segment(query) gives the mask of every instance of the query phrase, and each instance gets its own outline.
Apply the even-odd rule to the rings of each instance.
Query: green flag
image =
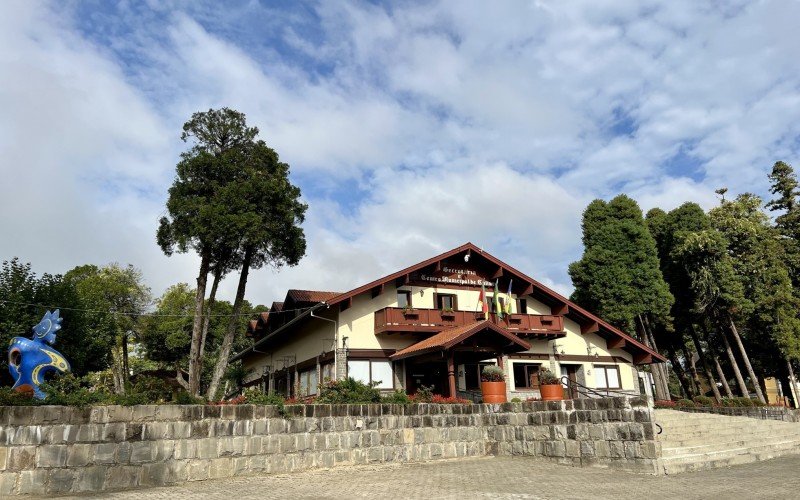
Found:
[[[496,279],[494,290],[494,295],[493,297],[495,313],[496,313],[498,319],[503,319],[503,309],[500,304],[499,290],[498,285],[499,279]]]

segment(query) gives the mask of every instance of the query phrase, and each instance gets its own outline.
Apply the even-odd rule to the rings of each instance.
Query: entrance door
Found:
[[[449,383],[446,363],[442,362],[426,362],[422,363],[407,364],[407,385],[409,394],[413,394],[423,386],[431,388],[434,394],[438,394],[446,397],[449,396]]]
[[[563,365],[562,363],[561,367],[564,371],[570,382],[569,387],[564,387],[564,394],[565,398],[570,399],[578,399],[577,382],[577,372],[579,368],[579,365]]]

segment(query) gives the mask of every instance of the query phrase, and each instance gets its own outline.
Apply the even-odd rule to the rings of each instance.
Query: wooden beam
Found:
[[[521,295],[523,296],[532,294],[533,292],[533,285],[530,283],[529,283]]]
[[[435,271],[441,271],[441,261],[437,261],[435,264]]]
[[[614,337],[607,339],[607,348],[611,349],[614,348],[622,348],[626,346],[626,341],[624,338],[620,337]]]
[[[495,272],[492,276],[492,279],[495,279],[500,277],[503,276],[503,270],[502,266],[498,266],[497,270]]]
[[[348,298],[340,303],[340,312],[346,310],[352,306],[352,297],[348,297]]]
[[[371,293],[372,298],[375,298],[384,293],[385,286],[382,282],[381,284],[377,286],[372,289],[372,295]]]
[[[581,333],[583,334],[594,333],[599,331],[599,323],[595,321],[592,322],[587,324],[581,325]]]
[[[552,307],[551,308],[551,314],[554,315],[567,315],[569,312],[569,308],[567,304],[563,302],[563,304],[556,305]]]
[[[633,359],[634,364],[648,364],[653,362],[653,358],[651,354],[646,352],[641,352],[643,353],[634,354]]]

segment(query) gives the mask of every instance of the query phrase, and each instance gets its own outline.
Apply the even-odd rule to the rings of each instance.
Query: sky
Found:
[[[580,216],[590,200],[628,193],[645,211],[656,206],[668,210],[690,200],[708,209],[717,203],[716,188],[769,196],[767,173],[777,159],[800,167],[800,68],[795,35],[800,27],[800,3],[793,1],[549,1],[321,2],[235,0],[227,1],[4,1],[0,10],[0,261],[18,257],[39,273],[61,273],[82,264],[130,263],[141,270],[155,297],[177,282],[195,283],[199,260],[193,253],[164,257],[154,238],[180,154],[188,146],[180,140],[181,125],[195,112],[226,106],[244,112],[266,142],[291,166],[291,176],[309,207],[304,227],[308,254],[296,267],[254,271],[248,283],[247,298],[254,304],[282,300],[288,288],[345,291],[469,241],[566,295],[572,288],[566,267],[581,256]],[[237,276],[225,280],[218,297],[233,300]]]

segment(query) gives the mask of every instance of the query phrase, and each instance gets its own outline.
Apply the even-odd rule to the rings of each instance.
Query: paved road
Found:
[[[638,475],[601,469],[583,469],[557,465],[526,457],[497,457],[453,460],[416,464],[346,467],[329,470],[277,475],[250,476],[224,480],[196,482],[181,486],[148,489],[93,496],[117,499],[178,499],[200,498],[236,500],[248,499],[383,498],[434,498],[438,499],[493,498],[548,499],[653,499],[658,498],[701,499],[800,499],[800,456],[791,456],[736,467],[662,477]]]

